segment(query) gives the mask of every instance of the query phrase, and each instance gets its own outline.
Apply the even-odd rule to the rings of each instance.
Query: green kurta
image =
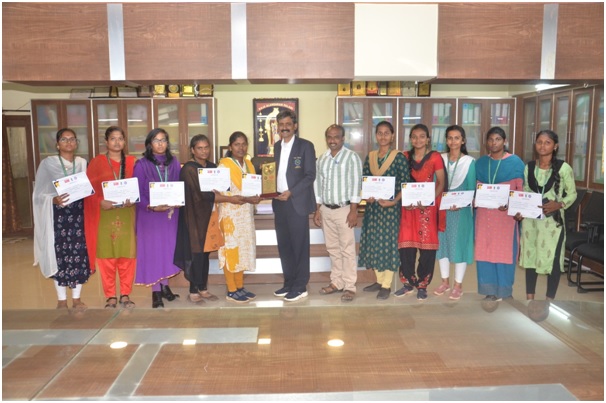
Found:
[[[543,219],[535,219],[525,218],[522,222],[522,232],[520,262],[520,266],[527,269],[535,269],[538,274],[550,274],[558,258],[560,270],[564,272],[565,236],[565,226],[558,227],[556,222],[551,216]],[[557,196],[553,185],[542,197],[564,203],[567,208],[574,203],[576,196],[576,188],[572,168],[564,162],[559,171],[561,180]],[[536,168],[536,181],[542,185],[547,181],[551,173],[550,169],[540,169]],[[528,165],[526,165],[524,173],[524,191],[532,192],[528,184]],[[563,208],[557,213],[561,214],[562,222],[565,222]],[[559,256],[555,256],[559,241],[561,244]],[[565,191],[566,197],[562,196]]]
[[[358,266],[380,271],[398,271],[400,266],[400,257],[398,247],[398,236],[402,205],[398,203],[391,207],[382,207],[377,202],[366,204],[361,234]],[[401,182],[410,182],[410,173],[407,161],[403,154],[399,153],[383,176],[391,176],[396,178],[395,185],[395,196],[401,191]],[[363,176],[372,176],[367,155],[363,169]]]
[[[136,238],[134,229],[135,215],[135,207],[133,207],[105,210],[100,211],[99,229],[97,243],[97,258],[136,258]]]

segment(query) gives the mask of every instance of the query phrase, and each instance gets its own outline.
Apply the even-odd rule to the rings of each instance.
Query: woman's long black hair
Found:
[[[160,133],[164,134],[167,141],[167,147],[165,152],[166,160],[166,166],[170,165],[173,158],[173,156],[170,150],[170,145],[169,134],[163,129],[159,128],[155,128],[149,132],[145,140],[145,152],[142,154],[144,158],[152,162],[156,165],[162,165],[155,157],[153,153],[151,144],[153,139]]]
[[[126,141],[126,137],[124,132],[123,129],[117,126],[111,126],[106,129],[105,134],[105,140],[108,141],[110,136],[112,132],[118,131],[122,136],[125,141]],[[123,149],[121,150],[121,154],[120,169],[118,179],[124,179],[125,175],[125,154]]]

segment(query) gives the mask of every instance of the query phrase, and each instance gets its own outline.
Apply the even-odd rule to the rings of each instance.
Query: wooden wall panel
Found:
[[[231,81],[231,8],[229,3],[123,3],[125,44],[126,80],[141,83],[185,83],[189,81],[216,83]]]
[[[592,80],[604,80],[604,2],[587,4],[575,3],[560,3],[558,14],[558,30],[555,79]]]
[[[63,3],[59,5],[51,3],[2,3],[3,61],[3,79],[7,81],[26,82],[41,82],[46,85],[80,81],[92,82],[110,80],[109,60],[107,30],[107,6],[103,3]]]
[[[541,60],[543,4],[511,3],[439,3],[438,53],[438,79],[512,80],[537,79],[540,75]]]
[[[317,83],[326,82],[347,82],[354,78],[354,3],[247,3],[248,75],[250,83],[269,82],[301,82],[312,81]]]

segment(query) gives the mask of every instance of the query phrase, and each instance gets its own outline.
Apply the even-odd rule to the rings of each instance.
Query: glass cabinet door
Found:
[[[534,151],[535,124],[536,118],[536,102],[534,98],[530,99],[525,99],[523,104],[524,112],[523,110],[524,127],[523,140],[524,138],[523,151],[523,161],[527,162],[533,159]]]
[[[372,126],[369,130],[368,135],[364,137],[370,140],[370,147],[365,154],[369,151],[378,149],[378,145],[375,134],[377,124],[383,121],[389,121],[393,126],[394,106],[393,102],[385,100],[369,100],[369,108],[372,115]],[[394,143],[396,140],[394,132]],[[396,148],[396,143],[392,145]],[[396,131],[395,126],[393,131]]]
[[[215,161],[212,151],[215,145],[212,143],[213,139],[209,129],[209,109],[207,103],[188,103],[187,106],[186,124],[187,128],[187,143],[184,145],[189,149],[189,143],[194,136],[200,134],[206,135],[209,138],[211,146],[211,153],[210,160]],[[249,146],[249,154],[254,153],[252,149],[253,141]],[[189,156],[189,151],[187,155]]]
[[[604,91],[601,87],[597,92],[596,98],[597,102],[597,106],[595,110],[596,116],[595,140],[593,150],[594,157],[593,158],[593,164],[592,168],[593,170],[591,180],[594,184],[601,184],[603,187],[604,181],[604,126]]]
[[[431,120],[428,125],[430,130],[432,149],[439,152],[446,152],[446,143],[445,136],[446,128],[452,124],[453,124],[453,120],[452,113],[454,108],[451,102],[434,102],[430,104],[431,110]]]
[[[107,150],[105,138],[105,132],[108,127],[112,126],[116,126],[120,127],[119,110],[119,101],[94,101],[94,119],[97,130],[96,134],[97,138],[98,149],[97,154],[105,154]]]
[[[573,128],[574,144],[573,146],[572,165],[576,181],[585,181],[586,177],[586,166],[588,147],[587,148],[589,129],[590,129],[591,95],[589,92],[579,92],[574,98]]]
[[[150,105],[148,101],[145,101],[141,103],[134,103],[131,101],[126,104],[126,123],[124,128],[127,134],[127,146],[128,154],[140,158],[145,149],[145,140],[147,135],[152,128],[151,126]]]
[[[559,145],[558,150],[558,158],[563,159],[572,166],[570,158],[568,156],[569,128],[570,94],[563,94],[561,95],[556,95],[555,100],[555,110],[554,129],[558,135],[558,141]]]
[[[188,158],[188,156],[180,156],[180,149],[181,144],[180,137],[180,112],[182,105],[179,101],[163,100],[155,101],[157,108],[157,127],[163,128],[169,135],[170,147],[171,153],[181,162],[185,162]]]
[[[348,148],[356,152],[364,162],[367,152],[365,145],[365,137],[369,135],[365,127],[364,103],[362,100],[358,101],[344,99],[340,101],[340,108],[339,108],[341,123],[345,131],[345,141],[344,145]]]
[[[406,99],[402,99],[399,107],[400,115],[400,140],[397,148],[402,151],[409,150],[410,148],[410,130],[415,125],[424,122],[424,118],[423,103],[414,100]]]
[[[69,103],[65,105],[66,126],[74,130],[76,133],[79,143],[76,153],[80,157],[84,158],[88,161],[90,158],[89,148],[90,118],[90,101],[85,101],[81,103]]]
[[[478,102],[462,101],[461,106],[461,117],[460,122],[466,133],[467,143],[467,150],[471,156],[477,159],[482,155],[481,147],[483,147],[482,118],[482,103]]]
[[[505,132],[507,136],[507,140],[511,143],[513,138],[512,121],[511,117],[514,112],[514,106],[513,101],[489,101],[490,105],[490,127],[498,126],[502,128]],[[490,129],[488,128],[483,129],[487,132]],[[511,147],[508,147],[510,150],[511,152]]]
[[[37,148],[38,146],[40,160],[35,162],[38,164],[43,159],[50,155],[57,155],[57,149],[56,134],[59,129],[59,115],[60,111],[58,102],[36,102],[33,108],[34,133],[37,133]]]

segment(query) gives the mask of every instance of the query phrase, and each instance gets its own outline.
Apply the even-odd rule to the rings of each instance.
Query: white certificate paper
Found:
[[[102,182],[102,187],[104,200],[108,200],[114,203],[121,204],[128,200],[132,203],[136,203],[140,201],[140,195],[139,191],[138,178],[132,178],[110,181],[106,181]]]
[[[435,182],[410,182],[401,184],[402,192],[402,206],[408,207],[409,206],[417,206],[420,201],[422,206],[433,206],[435,203]]]
[[[442,198],[440,206],[440,210],[448,210],[452,207],[461,208],[465,207],[470,206],[472,202],[474,197],[475,191],[454,191],[452,192],[444,192]]]
[[[211,191],[215,190],[220,191],[228,191],[231,185],[230,172],[230,168],[199,168],[198,170],[200,189],[202,191]]]
[[[542,196],[538,193],[529,192],[509,191],[509,200],[508,215],[515,216],[518,212],[524,217],[537,219],[544,218],[542,207]]]
[[[242,181],[242,196],[257,196],[262,194],[262,175],[250,174],[243,174]]]
[[[362,194],[361,198],[365,200],[372,198],[386,200],[393,200],[395,187],[395,177],[373,176],[362,176]]]
[[[508,204],[510,185],[498,184],[485,184],[479,183],[476,188],[475,206],[484,208],[495,209]]]
[[[71,175],[53,181],[54,186],[58,195],[66,194],[70,195],[66,203],[67,204],[77,201],[94,194],[94,190],[85,172],[82,172]]]
[[[181,206],[185,205],[184,190],[184,182],[180,181],[173,182],[149,182],[150,200],[150,206],[152,207],[164,205],[171,206]]]

